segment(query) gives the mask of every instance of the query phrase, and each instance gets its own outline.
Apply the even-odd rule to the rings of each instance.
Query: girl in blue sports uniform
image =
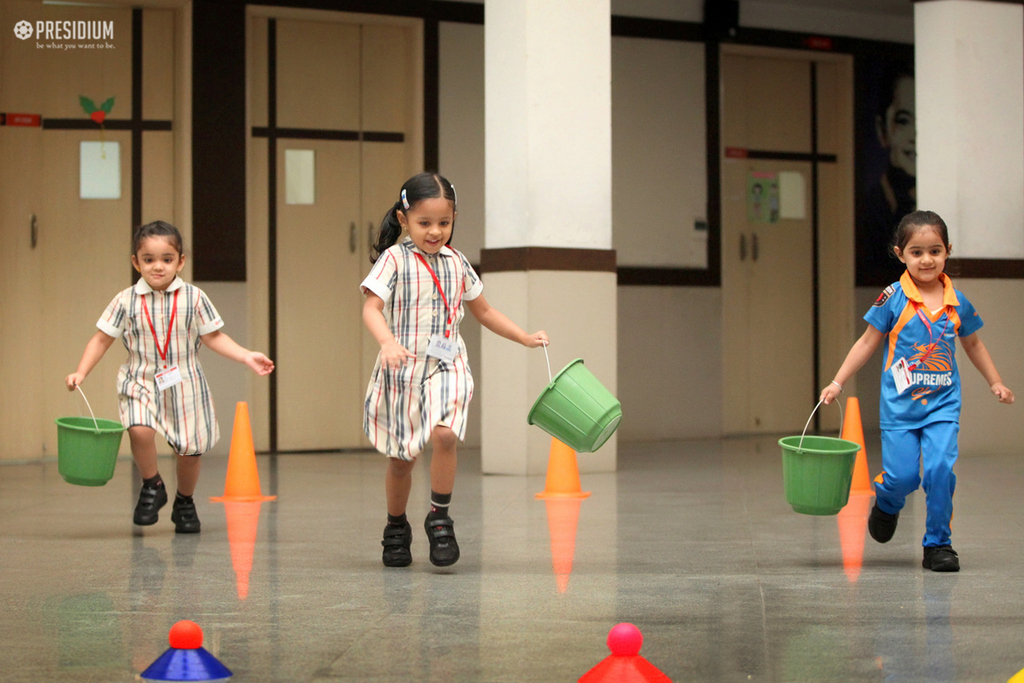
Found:
[[[916,211],[903,217],[896,231],[893,252],[907,267],[899,282],[886,287],[864,318],[869,324],[863,335],[853,346],[832,382],[821,391],[821,400],[827,404],[839,396],[845,382],[859,370],[881,344],[885,342],[880,398],[880,425],[882,432],[882,474],[875,481],[876,499],[868,520],[869,533],[881,544],[891,540],[907,495],[923,484],[926,495],[926,532],[923,539],[923,566],[934,571],[960,571],[958,556],[950,544],[953,493],[957,481],[952,469],[957,459],[961,390],[955,355],[955,337],[959,337],[964,351],[988,383],[1000,403],[1013,404],[1015,394],[1005,386],[987,350],[976,332],[984,325],[974,308],[943,271],[951,250],[946,223],[932,211]]]

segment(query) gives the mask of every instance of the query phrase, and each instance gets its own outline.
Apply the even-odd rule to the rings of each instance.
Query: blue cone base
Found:
[[[170,648],[162,655],[141,674],[142,679],[155,681],[210,681],[223,680],[232,676],[232,672],[223,665],[211,653],[200,647],[195,649],[180,649]]]

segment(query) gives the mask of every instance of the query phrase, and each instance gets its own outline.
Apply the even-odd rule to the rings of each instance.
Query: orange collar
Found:
[[[900,284],[907,298],[912,301],[923,305],[923,298],[920,292],[908,271],[905,271],[900,279]],[[959,302],[951,280],[945,273],[940,273],[939,278],[943,285],[944,290],[943,297],[943,306],[958,306]]]

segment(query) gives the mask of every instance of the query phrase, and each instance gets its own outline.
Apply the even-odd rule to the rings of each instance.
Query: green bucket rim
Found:
[[[567,364],[564,368],[554,375],[535,401],[528,414],[528,425],[534,425],[533,418],[536,410],[548,393],[554,389],[555,385],[560,377],[576,364],[583,364],[583,358],[577,358]]]
[[[785,452],[796,453],[796,454],[807,453],[818,455],[854,455],[862,448],[859,444],[842,438],[819,435],[799,436],[788,436],[779,439],[778,444]],[[816,440],[824,439],[830,442],[836,442],[845,446],[843,449],[829,449],[813,448],[801,445],[801,439],[805,441],[809,438]]]
[[[111,434],[124,432],[125,428],[120,422],[103,418],[97,418],[77,416],[75,417],[60,417],[55,419],[55,422],[59,428],[68,429],[73,431],[86,432],[96,434]],[[76,424],[71,421],[85,421],[81,424]]]

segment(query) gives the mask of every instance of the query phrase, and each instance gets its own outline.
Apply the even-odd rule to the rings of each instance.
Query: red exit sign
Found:
[[[9,126],[37,127],[41,126],[41,115],[36,114],[14,113],[0,113],[0,125]]]

